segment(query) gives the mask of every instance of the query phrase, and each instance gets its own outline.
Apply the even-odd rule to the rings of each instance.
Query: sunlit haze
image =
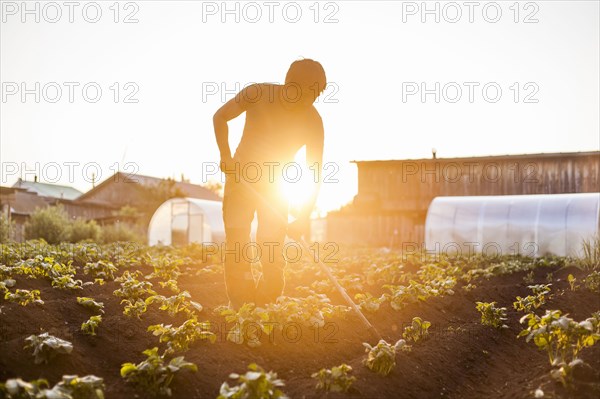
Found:
[[[92,186],[91,173],[99,169],[95,180],[104,180],[118,169],[159,177],[185,178],[200,184],[220,176],[203,174],[203,165],[220,161],[211,119],[215,111],[245,85],[254,82],[283,82],[289,63],[302,57],[316,59],[324,66],[330,86],[315,104],[323,119],[325,128],[324,162],[335,163],[335,182],[323,184],[317,207],[324,212],[351,201],[357,190],[356,160],[429,158],[434,147],[439,158],[446,157],[599,150],[599,3],[595,1],[536,1],[536,8],[510,8],[513,2],[500,2],[501,16],[493,23],[495,9],[474,8],[471,24],[467,7],[461,6],[462,17],[454,23],[456,11],[438,2],[438,16],[417,10],[421,2],[364,1],[301,3],[285,8],[285,1],[272,10],[272,24],[266,6],[256,2],[261,18],[245,3],[230,4],[231,13],[225,13],[220,2],[166,1],[137,1],[138,9],[121,7],[118,16],[108,3],[101,2],[102,16],[97,23],[88,23],[82,16],[83,6],[74,9],[72,24],[65,6],[60,21],[51,23],[57,12],[49,8],[36,24],[35,15],[21,14],[20,3],[3,2],[0,73],[3,84],[0,125],[1,133],[2,185],[12,185],[18,177],[67,184],[86,192]],[[244,116],[230,122],[230,144],[234,150],[242,135]],[[96,103],[86,100],[81,90],[90,81],[100,87],[103,93]],[[22,83],[35,93],[35,83],[40,82],[38,103],[33,93],[21,97]],[[53,103],[57,91],[53,81],[62,89],[62,97]],[[59,163],[60,175],[48,164]],[[73,87],[73,102],[69,102],[69,87]],[[16,4],[18,9],[6,8],[6,3]],[[138,23],[123,23],[126,17]],[[296,18],[296,5],[302,14]]]

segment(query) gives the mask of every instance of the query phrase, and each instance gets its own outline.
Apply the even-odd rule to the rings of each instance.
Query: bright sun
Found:
[[[284,175],[284,180],[281,188],[288,199],[292,207],[296,207],[304,205],[309,200],[310,192],[314,180],[312,171],[306,167],[305,156],[305,150],[303,147],[296,155],[294,161],[296,164],[295,166],[286,168],[286,172]]]

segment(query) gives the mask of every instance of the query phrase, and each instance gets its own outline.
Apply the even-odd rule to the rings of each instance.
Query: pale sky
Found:
[[[599,1],[585,1],[477,2],[472,10],[463,2],[426,2],[433,14],[422,14],[422,2],[382,1],[294,2],[227,2],[231,13],[223,14],[222,2],[178,1],[148,1],[120,2],[117,16],[114,1],[78,2],[69,21],[69,8],[62,3],[26,2],[32,13],[25,13],[20,2],[1,1],[0,76],[3,94],[0,105],[1,185],[12,185],[20,176],[71,185],[85,192],[92,186],[85,174],[99,169],[101,181],[110,176],[118,163],[130,162],[138,173],[161,177],[187,177],[194,183],[203,183],[202,162],[219,162],[211,115],[242,86],[254,82],[283,82],[289,64],[300,57],[317,59],[324,67],[331,85],[316,105],[325,123],[325,161],[339,164],[338,183],[324,184],[318,204],[321,210],[331,210],[351,200],[357,189],[356,166],[348,161],[430,157],[433,146],[441,157],[600,150],[599,102]],[[242,134],[242,117],[230,124],[230,141],[233,151]],[[93,103],[96,86],[103,91],[97,102]],[[97,23],[91,23],[98,8],[102,13]],[[440,102],[435,102],[436,81],[439,85]],[[422,101],[420,89],[431,90]],[[40,102],[34,102],[38,81]],[[128,93],[137,103],[124,102]],[[73,87],[73,102],[69,102],[69,87]],[[53,103],[59,87],[63,96]],[[30,90],[23,102],[21,89]],[[126,16],[138,23],[123,23]],[[87,98],[81,90],[88,84]],[[457,100],[457,87],[463,92]],[[439,22],[435,21],[437,5]]]

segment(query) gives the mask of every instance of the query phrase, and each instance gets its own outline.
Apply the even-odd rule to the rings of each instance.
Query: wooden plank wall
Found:
[[[600,192],[600,152],[570,153],[458,158],[356,162],[358,169],[358,192],[353,204],[342,211],[329,213],[327,220],[327,240],[388,246],[390,242],[422,242],[426,212],[431,201],[438,196],[513,195]],[[397,230],[399,237],[392,236]]]

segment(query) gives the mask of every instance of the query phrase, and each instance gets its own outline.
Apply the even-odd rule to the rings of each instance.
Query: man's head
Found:
[[[294,103],[299,106],[309,106],[313,104],[316,99],[324,90],[327,84],[325,72],[321,64],[311,59],[302,59],[292,63],[287,73],[285,81],[287,98],[289,102]]]

